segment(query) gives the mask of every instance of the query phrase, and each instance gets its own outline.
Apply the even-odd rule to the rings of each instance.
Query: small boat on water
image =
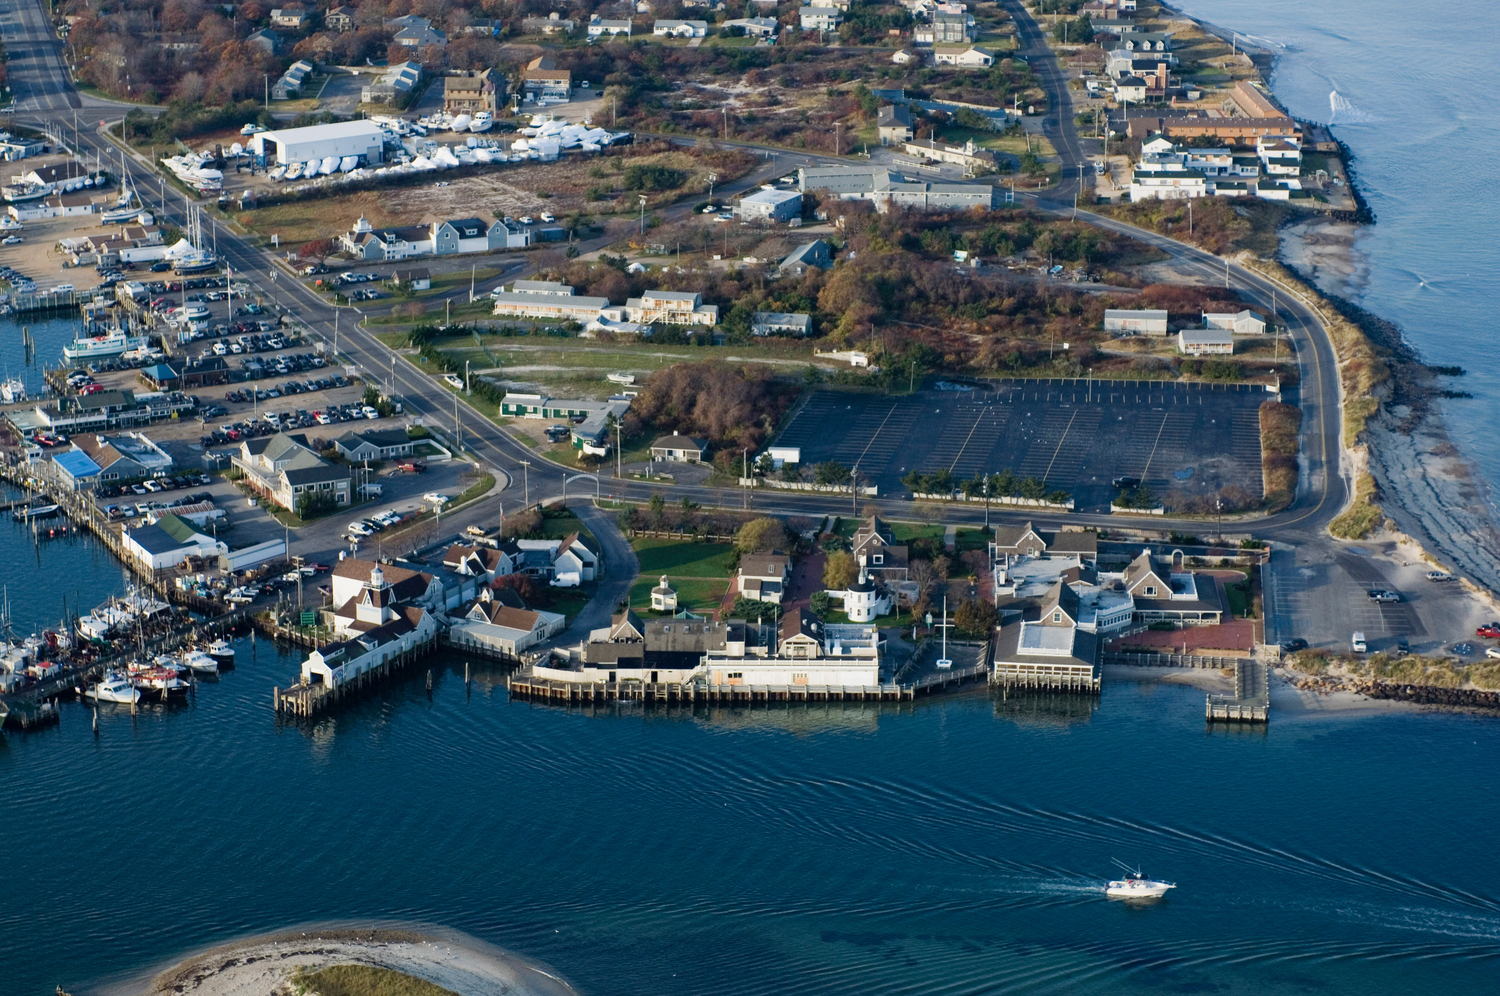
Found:
[[[148,667],[133,673],[132,682],[137,689],[148,694],[185,695],[191,687],[190,682],[183,680],[175,669],[165,667]]]
[[[97,702],[132,704],[139,701],[141,692],[125,677],[112,672],[104,680],[88,688],[84,694]]]
[[[221,638],[212,642],[206,650],[207,655],[222,667],[233,665],[235,658],[235,652],[232,646],[226,641]]]
[[[56,504],[43,505],[18,508],[13,511],[13,520],[21,522],[25,522],[52,518],[59,514],[60,506]]]
[[[1108,882],[1105,892],[1109,898],[1126,899],[1153,899],[1162,897],[1169,890],[1176,887],[1174,883],[1152,880],[1144,876],[1138,868],[1133,870],[1117,861],[1126,872],[1123,879]]]

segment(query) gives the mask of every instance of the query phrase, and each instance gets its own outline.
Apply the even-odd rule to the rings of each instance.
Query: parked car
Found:
[[[1490,622],[1479,626],[1476,630],[1476,636],[1483,638],[1494,639],[1500,639],[1500,622]]]
[[[1500,647],[1490,647],[1486,649],[1485,656],[1490,659],[1500,659]]]
[[[409,473],[424,473],[427,468],[425,463],[420,463],[413,461],[408,461],[397,464],[398,471]]]
[[[1432,582],[1443,582],[1453,580],[1454,576],[1448,573],[1440,571],[1431,571],[1426,574],[1426,579]]]
[[[1368,597],[1373,601],[1380,603],[1394,603],[1402,601],[1399,593],[1384,589],[1372,589],[1368,591]]]
[[[450,496],[437,492],[430,492],[422,495],[422,499],[425,503],[440,505],[448,503],[452,500]]]
[[[1308,647],[1308,641],[1301,638],[1295,638],[1287,640],[1281,642],[1280,647],[1283,652],[1291,653],[1303,650]]]
[[[1127,475],[1123,475],[1114,478],[1112,482],[1112,486],[1119,489],[1130,489],[1139,488],[1141,484],[1141,480],[1136,477]]]
[[[346,531],[350,535],[361,537],[367,537],[373,535],[375,530],[362,521],[356,521],[349,524]]]

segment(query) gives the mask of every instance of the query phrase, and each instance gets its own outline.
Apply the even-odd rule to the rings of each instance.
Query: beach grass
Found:
[[[294,992],[305,994],[317,993],[321,996],[460,996],[451,990],[400,971],[365,965],[344,964],[328,966],[311,972],[299,970],[292,979]]]

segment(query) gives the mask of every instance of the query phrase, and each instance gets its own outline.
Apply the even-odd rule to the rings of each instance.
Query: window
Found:
[[[728,672],[728,678],[732,680],[739,679],[743,678],[743,672]]]
[[[1155,596],[1157,592],[1157,588],[1154,586],[1147,586],[1144,590],[1145,596],[1150,597]]]
[[[1062,620],[1062,615],[1060,611],[1054,611],[1052,618],[1052,623],[1060,623]]]
[[[876,553],[872,555],[872,564],[879,565],[883,564],[883,554]]]

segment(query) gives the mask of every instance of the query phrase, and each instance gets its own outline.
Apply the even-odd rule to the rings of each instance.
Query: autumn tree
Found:
[[[320,263],[335,251],[336,246],[332,238],[320,237],[309,240],[298,249],[298,259],[315,260]]]
[[[828,553],[823,573],[823,582],[826,590],[837,591],[847,590],[858,577],[859,565],[853,554],[846,551],[835,551]]]
[[[749,521],[740,528],[735,537],[735,548],[742,553],[762,553],[774,551],[786,543],[786,531],[781,521],[774,518],[764,517]]]
[[[954,624],[958,630],[973,637],[985,638],[996,623],[997,615],[995,605],[974,597],[961,602],[954,616]]]

